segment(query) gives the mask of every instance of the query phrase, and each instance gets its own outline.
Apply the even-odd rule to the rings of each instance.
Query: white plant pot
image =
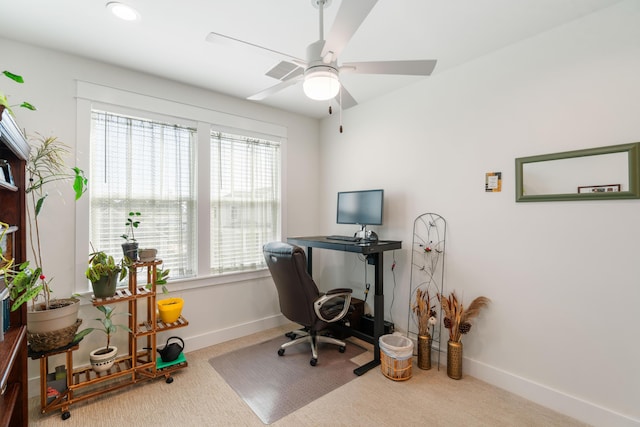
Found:
[[[97,354],[104,351],[106,349],[103,347],[99,348],[92,351],[89,356],[91,365],[95,372],[102,372],[106,371],[112,367],[116,358],[118,349],[114,346],[110,346],[109,349],[110,351],[103,354]]]
[[[57,308],[46,310],[32,310],[30,307],[27,311],[27,330],[31,333],[45,333],[64,329],[75,324],[78,318],[79,300],[74,298],[64,300],[52,300],[50,304],[54,306],[58,302],[70,302],[70,304]]]

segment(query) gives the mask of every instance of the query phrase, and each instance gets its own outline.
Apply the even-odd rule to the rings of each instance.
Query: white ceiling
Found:
[[[306,46],[319,39],[318,11],[309,0],[121,0],[139,10],[143,18],[136,24],[118,20],[109,13],[105,6],[108,0],[0,0],[0,37],[6,38],[75,54],[205,88],[244,99],[279,82],[264,74],[281,60],[256,50],[234,49],[204,41],[207,34],[213,31],[305,59]],[[622,0],[379,0],[340,56],[340,62],[412,59],[438,59],[434,75],[483,55],[617,3]],[[361,103],[427,77],[353,75],[340,75],[344,85],[357,101]],[[326,116],[328,102],[311,101],[304,96],[300,83],[262,101],[257,102],[314,117]],[[326,37],[342,0],[332,0],[324,15]]]

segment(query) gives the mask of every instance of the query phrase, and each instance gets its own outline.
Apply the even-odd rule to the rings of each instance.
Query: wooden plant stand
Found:
[[[170,384],[173,380],[171,374],[177,370],[189,366],[183,353],[175,362],[165,363],[156,356],[156,333],[187,326],[189,322],[181,316],[177,321],[170,324],[165,323],[156,317],[156,290],[157,266],[163,263],[159,260],[149,262],[136,262],[130,267],[128,288],[117,289],[116,295],[108,298],[92,298],[92,304],[96,306],[127,302],[130,315],[129,324],[128,353],[117,358],[112,367],[106,372],[96,373],[91,366],[73,367],[73,353],[80,348],[78,344],[42,353],[28,353],[31,358],[40,360],[40,379],[41,413],[61,409],[63,421],[70,417],[69,407],[74,403],[89,399],[134,384],[162,377]],[[66,382],[58,390],[58,396],[48,397],[49,384],[54,384],[50,377],[49,357],[65,353]],[[153,284],[148,288],[146,284],[137,285],[137,272],[139,268],[146,269],[147,283]],[[147,305],[140,310],[138,304],[143,302]]]

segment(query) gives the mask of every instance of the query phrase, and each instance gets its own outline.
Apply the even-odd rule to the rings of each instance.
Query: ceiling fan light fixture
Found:
[[[303,87],[304,93],[310,98],[314,100],[328,100],[334,98],[338,93],[340,89],[340,83],[337,70],[335,68],[328,66],[317,66],[309,68],[305,72]]]

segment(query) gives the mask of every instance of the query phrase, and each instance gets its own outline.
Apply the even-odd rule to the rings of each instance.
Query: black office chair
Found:
[[[285,317],[292,321],[301,324],[305,329],[291,332],[286,335],[293,340],[282,345],[278,351],[279,356],[283,356],[286,348],[303,342],[310,342],[312,353],[311,365],[316,366],[318,357],[317,346],[319,342],[324,342],[338,345],[340,353],[346,350],[346,343],[337,339],[320,334],[329,324],[343,319],[349,310],[352,290],[344,288],[333,289],[324,294],[320,292],[307,270],[307,262],[304,250],[297,246],[280,242],[272,242],[264,245],[263,251],[266,262],[276,286],[278,293],[281,311]]]

